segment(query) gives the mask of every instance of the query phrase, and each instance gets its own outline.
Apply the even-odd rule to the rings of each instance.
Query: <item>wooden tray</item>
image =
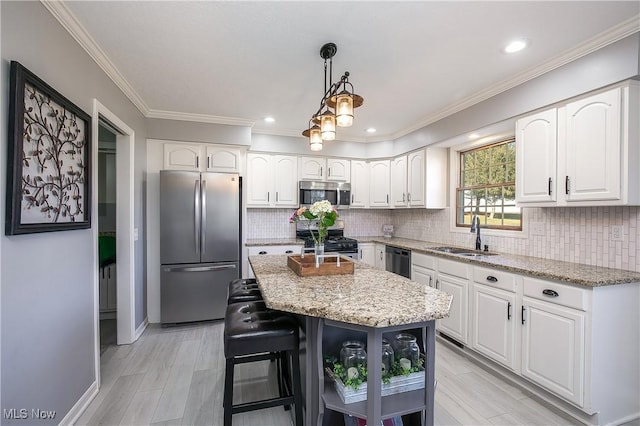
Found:
[[[300,255],[292,255],[288,256],[287,263],[288,267],[294,271],[297,275],[302,277],[309,276],[337,275],[350,274],[354,274],[354,263],[349,257],[340,257],[340,267],[337,266],[337,258],[333,257],[324,258],[324,262],[319,265],[319,268],[316,268],[315,261],[315,255],[311,254],[307,254],[303,257]]]

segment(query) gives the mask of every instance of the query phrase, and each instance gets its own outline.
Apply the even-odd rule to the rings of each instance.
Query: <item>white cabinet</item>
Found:
[[[586,290],[531,278],[524,278],[524,294],[521,311],[522,333],[522,375],[558,395],[581,406],[584,404],[585,369],[585,334],[586,314],[583,310],[588,304],[590,293]]]
[[[298,159],[294,156],[290,156],[248,153],[247,158],[247,207],[297,207],[297,171]]]
[[[360,207],[364,208],[369,206],[369,180],[370,178],[369,163],[365,161],[357,160],[352,160],[350,165],[351,179],[351,203],[350,207]]]
[[[327,175],[326,179],[329,181],[349,182],[351,178],[351,164],[350,160],[339,159],[331,158],[327,158]]]
[[[413,251],[411,259],[412,259],[411,279],[417,282],[434,288],[436,284],[436,260],[434,257],[426,255]]]
[[[424,206],[429,209],[443,209],[448,207],[447,199],[448,189],[448,149],[444,148],[427,148],[426,153],[425,170],[426,182]],[[415,193],[410,198],[415,199]]]
[[[640,204],[640,173],[636,166],[640,160],[639,127],[639,86],[636,82],[632,82],[625,85],[583,97],[571,102],[519,119],[516,124],[516,201],[521,204],[540,206],[570,206],[629,205]]]
[[[200,171],[201,154],[202,156],[201,150],[202,146],[199,144],[165,143],[163,147],[164,151],[164,170],[183,170]]]
[[[299,180],[328,181],[332,181],[349,182],[351,177],[350,170],[350,160],[319,157],[299,157]]]
[[[241,169],[241,164],[242,154],[241,150],[225,146],[211,145],[206,145],[205,149],[206,159],[206,171],[232,173],[240,173]]]
[[[375,247],[374,243],[359,243],[358,246],[360,260],[365,263],[371,266],[375,266]]]
[[[464,344],[468,344],[468,326],[469,308],[468,304],[469,278],[470,274],[469,267],[466,263],[456,262],[444,259],[438,259],[438,271],[436,287],[440,290],[454,296],[450,308],[450,314],[448,318],[444,318],[437,321],[437,327],[439,331]]]
[[[369,163],[370,174],[370,196],[369,203],[370,207],[390,207],[390,202],[389,198],[390,194],[390,160],[376,160]]]
[[[557,112],[556,107],[518,120],[516,126],[516,198],[519,203],[538,202],[552,202],[556,200],[555,184],[557,180],[556,176],[557,128]]]
[[[391,193],[392,207],[396,208],[411,207],[425,207],[425,148],[403,156],[397,157],[391,160]]]
[[[299,180],[307,180],[320,181],[325,180],[326,168],[326,159],[323,157],[299,157],[298,162],[299,175]]]
[[[382,270],[386,270],[386,246],[383,244],[377,244],[379,243],[375,244],[375,267],[378,269]]]
[[[206,171],[216,172],[241,173],[242,149],[225,145],[207,144],[165,143],[163,147],[164,151],[164,170],[173,170]]]
[[[472,314],[470,323],[471,331],[471,347],[477,351],[497,362],[515,371],[518,367],[518,352],[516,347],[517,341],[516,335],[518,322],[517,313],[515,277],[511,274],[480,267],[474,267],[474,282],[472,286],[471,301],[471,310]]]
[[[391,182],[390,180],[391,192],[391,206],[395,208],[408,206],[407,201],[407,155],[393,158],[390,162],[390,174]]]

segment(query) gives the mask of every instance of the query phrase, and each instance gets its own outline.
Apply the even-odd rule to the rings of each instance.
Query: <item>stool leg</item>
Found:
[[[295,422],[296,426],[303,426],[302,405],[302,391],[300,375],[300,370],[299,351],[297,348],[289,352],[291,356],[292,377],[291,378],[293,382],[293,390],[295,410]]]
[[[226,361],[225,377],[224,394],[223,400],[224,422],[224,426],[232,426],[233,402],[233,392],[234,370],[234,362],[233,358],[227,358]]]

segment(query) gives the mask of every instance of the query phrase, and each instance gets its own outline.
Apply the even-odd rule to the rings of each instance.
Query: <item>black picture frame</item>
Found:
[[[9,107],[5,235],[12,235],[91,228],[91,117],[18,62],[12,61],[10,67],[10,96]]]

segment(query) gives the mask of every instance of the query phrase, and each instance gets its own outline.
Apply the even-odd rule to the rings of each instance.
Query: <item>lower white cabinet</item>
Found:
[[[371,266],[375,266],[375,243],[359,243],[358,246],[359,253],[359,257],[362,262],[367,264]]]
[[[583,407],[584,401],[584,360],[585,352],[584,348],[585,338],[585,313],[577,310],[554,304],[524,297],[523,301],[522,312],[523,333],[522,338],[522,375],[558,395]]]
[[[438,271],[437,275],[436,288],[453,296],[453,299],[451,303],[449,317],[441,319],[437,321],[437,330],[458,341],[464,344],[468,344],[468,323],[469,313],[468,294],[469,288],[470,266],[466,263],[452,261],[444,259],[438,259]]]
[[[436,259],[432,257],[414,251],[412,254],[411,277],[412,280],[431,287],[435,287],[436,283]]]
[[[495,361],[513,370],[517,368],[516,359],[516,328],[518,319],[516,315],[516,293],[507,291],[482,284],[474,283],[472,290],[472,307],[473,315],[471,323],[472,348]]]
[[[375,244],[375,267],[378,269],[382,270],[386,270],[386,245],[382,244]]]

